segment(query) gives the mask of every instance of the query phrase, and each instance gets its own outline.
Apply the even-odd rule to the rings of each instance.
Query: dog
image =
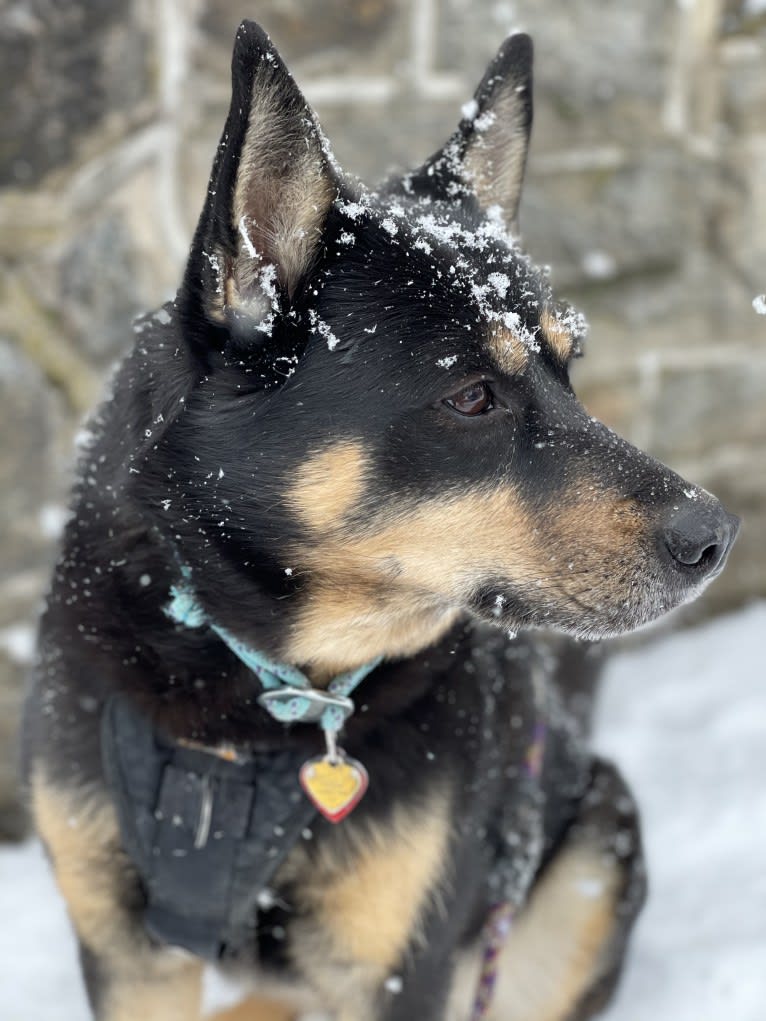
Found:
[[[370,191],[344,176],[300,91],[264,31],[244,21],[233,47],[233,99],[177,298],[137,324],[137,337],[91,427],[40,632],[38,664],[24,714],[25,773],[33,814],[75,929],[89,1001],[97,1021],[191,1021],[201,1017],[201,981],[208,964],[250,983],[248,999],[219,1018],[288,1019],[312,1009],[342,1021],[579,1021],[601,1009],[615,986],[645,885],[637,810],[615,767],[593,755],[566,705],[591,690],[599,668],[591,641],[633,630],[697,595],[722,568],[739,526],[715,498],[636,449],[586,413],[569,386],[569,363],[582,352],[583,316],[553,298],[549,282],[514,240],[532,115],[532,46],[525,34],[506,39],[449,141],[421,167]]]

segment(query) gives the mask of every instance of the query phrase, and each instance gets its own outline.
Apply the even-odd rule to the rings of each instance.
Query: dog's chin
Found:
[[[655,580],[648,583],[642,591],[632,591],[629,597],[616,604],[607,602],[588,604],[582,599],[567,601],[544,600],[536,606],[517,593],[503,592],[494,587],[494,596],[490,601],[486,597],[473,600],[470,610],[474,615],[513,634],[523,630],[549,630],[561,632],[580,640],[596,641],[618,637],[640,630],[653,624],[675,609],[698,598],[713,577],[691,586],[663,585]]]

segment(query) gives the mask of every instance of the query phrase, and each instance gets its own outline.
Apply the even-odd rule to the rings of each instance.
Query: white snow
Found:
[[[59,539],[69,518],[70,513],[67,507],[62,505],[50,503],[43,505],[38,513],[38,523],[43,535],[47,538],[54,540]]]
[[[479,109],[477,101],[475,99],[471,99],[461,107],[461,113],[463,118],[472,122],[477,115]]]
[[[437,360],[436,363],[439,366],[448,369],[458,361],[458,354],[452,354]]]
[[[598,280],[604,280],[612,278],[615,274],[617,268],[615,260],[611,254],[602,250],[592,250],[584,254],[582,258],[581,263],[583,270],[588,277]]]
[[[766,294],[762,294],[754,298],[752,302],[752,306],[756,313],[762,315],[766,315]]]
[[[15,663],[24,666],[32,663],[34,658],[36,635],[36,628],[28,623],[17,623],[0,630],[0,651],[4,652]]]
[[[763,637],[766,633],[766,604],[762,603],[699,630],[682,633],[643,650],[621,655],[610,666],[597,720],[597,747],[619,763],[641,807],[651,895],[639,923],[618,997],[603,1021],[666,1021],[763,1021],[766,996],[766,732],[766,675],[763,664]]]
[[[308,314],[312,332],[317,333],[324,338],[330,351],[334,351],[339,342],[339,339],[334,333],[328,323],[323,320],[314,309],[310,309]]]
[[[473,124],[476,131],[483,132],[487,131],[495,122],[496,116],[494,111],[487,110],[480,116],[475,118]]]
[[[240,219],[238,225],[239,232],[241,236],[246,250],[251,259],[258,259],[258,253],[248,233],[248,228],[245,216],[243,215]]]
[[[152,315],[152,319],[162,325],[168,325],[171,321],[171,317],[166,308],[161,308]]]
[[[609,1021],[763,1021],[766,998],[766,858],[766,688],[763,664],[763,637],[766,633],[766,602],[698,629],[681,633],[615,657],[608,668],[598,714],[595,741],[599,750],[617,760],[632,786],[641,809],[650,880],[650,898],[637,927],[623,980],[613,1005],[601,1017]],[[0,847],[0,1011],[3,1021],[90,1021],[78,975],[75,949],[63,908],[38,845]]]

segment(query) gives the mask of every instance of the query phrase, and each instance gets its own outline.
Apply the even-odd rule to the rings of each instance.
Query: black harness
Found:
[[[269,886],[274,874],[318,813],[300,788],[297,777],[306,752],[282,751],[256,754],[230,762],[211,751],[180,744],[164,737],[122,696],[108,701],[102,717],[102,751],[104,766],[117,809],[123,843],[142,880],[146,898],[144,921],[150,934],[160,942],[185,948],[203,959],[218,961],[254,945],[259,908],[271,907]]]

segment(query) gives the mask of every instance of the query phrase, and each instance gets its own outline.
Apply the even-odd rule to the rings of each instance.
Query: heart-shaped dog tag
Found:
[[[333,823],[338,823],[348,815],[360,801],[367,789],[369,781],[367,772],[361,762],[341,756],[335,762],[324,756],[308,760],[301,768],[299,776],[301,785],[312,802],[323,816]]]

